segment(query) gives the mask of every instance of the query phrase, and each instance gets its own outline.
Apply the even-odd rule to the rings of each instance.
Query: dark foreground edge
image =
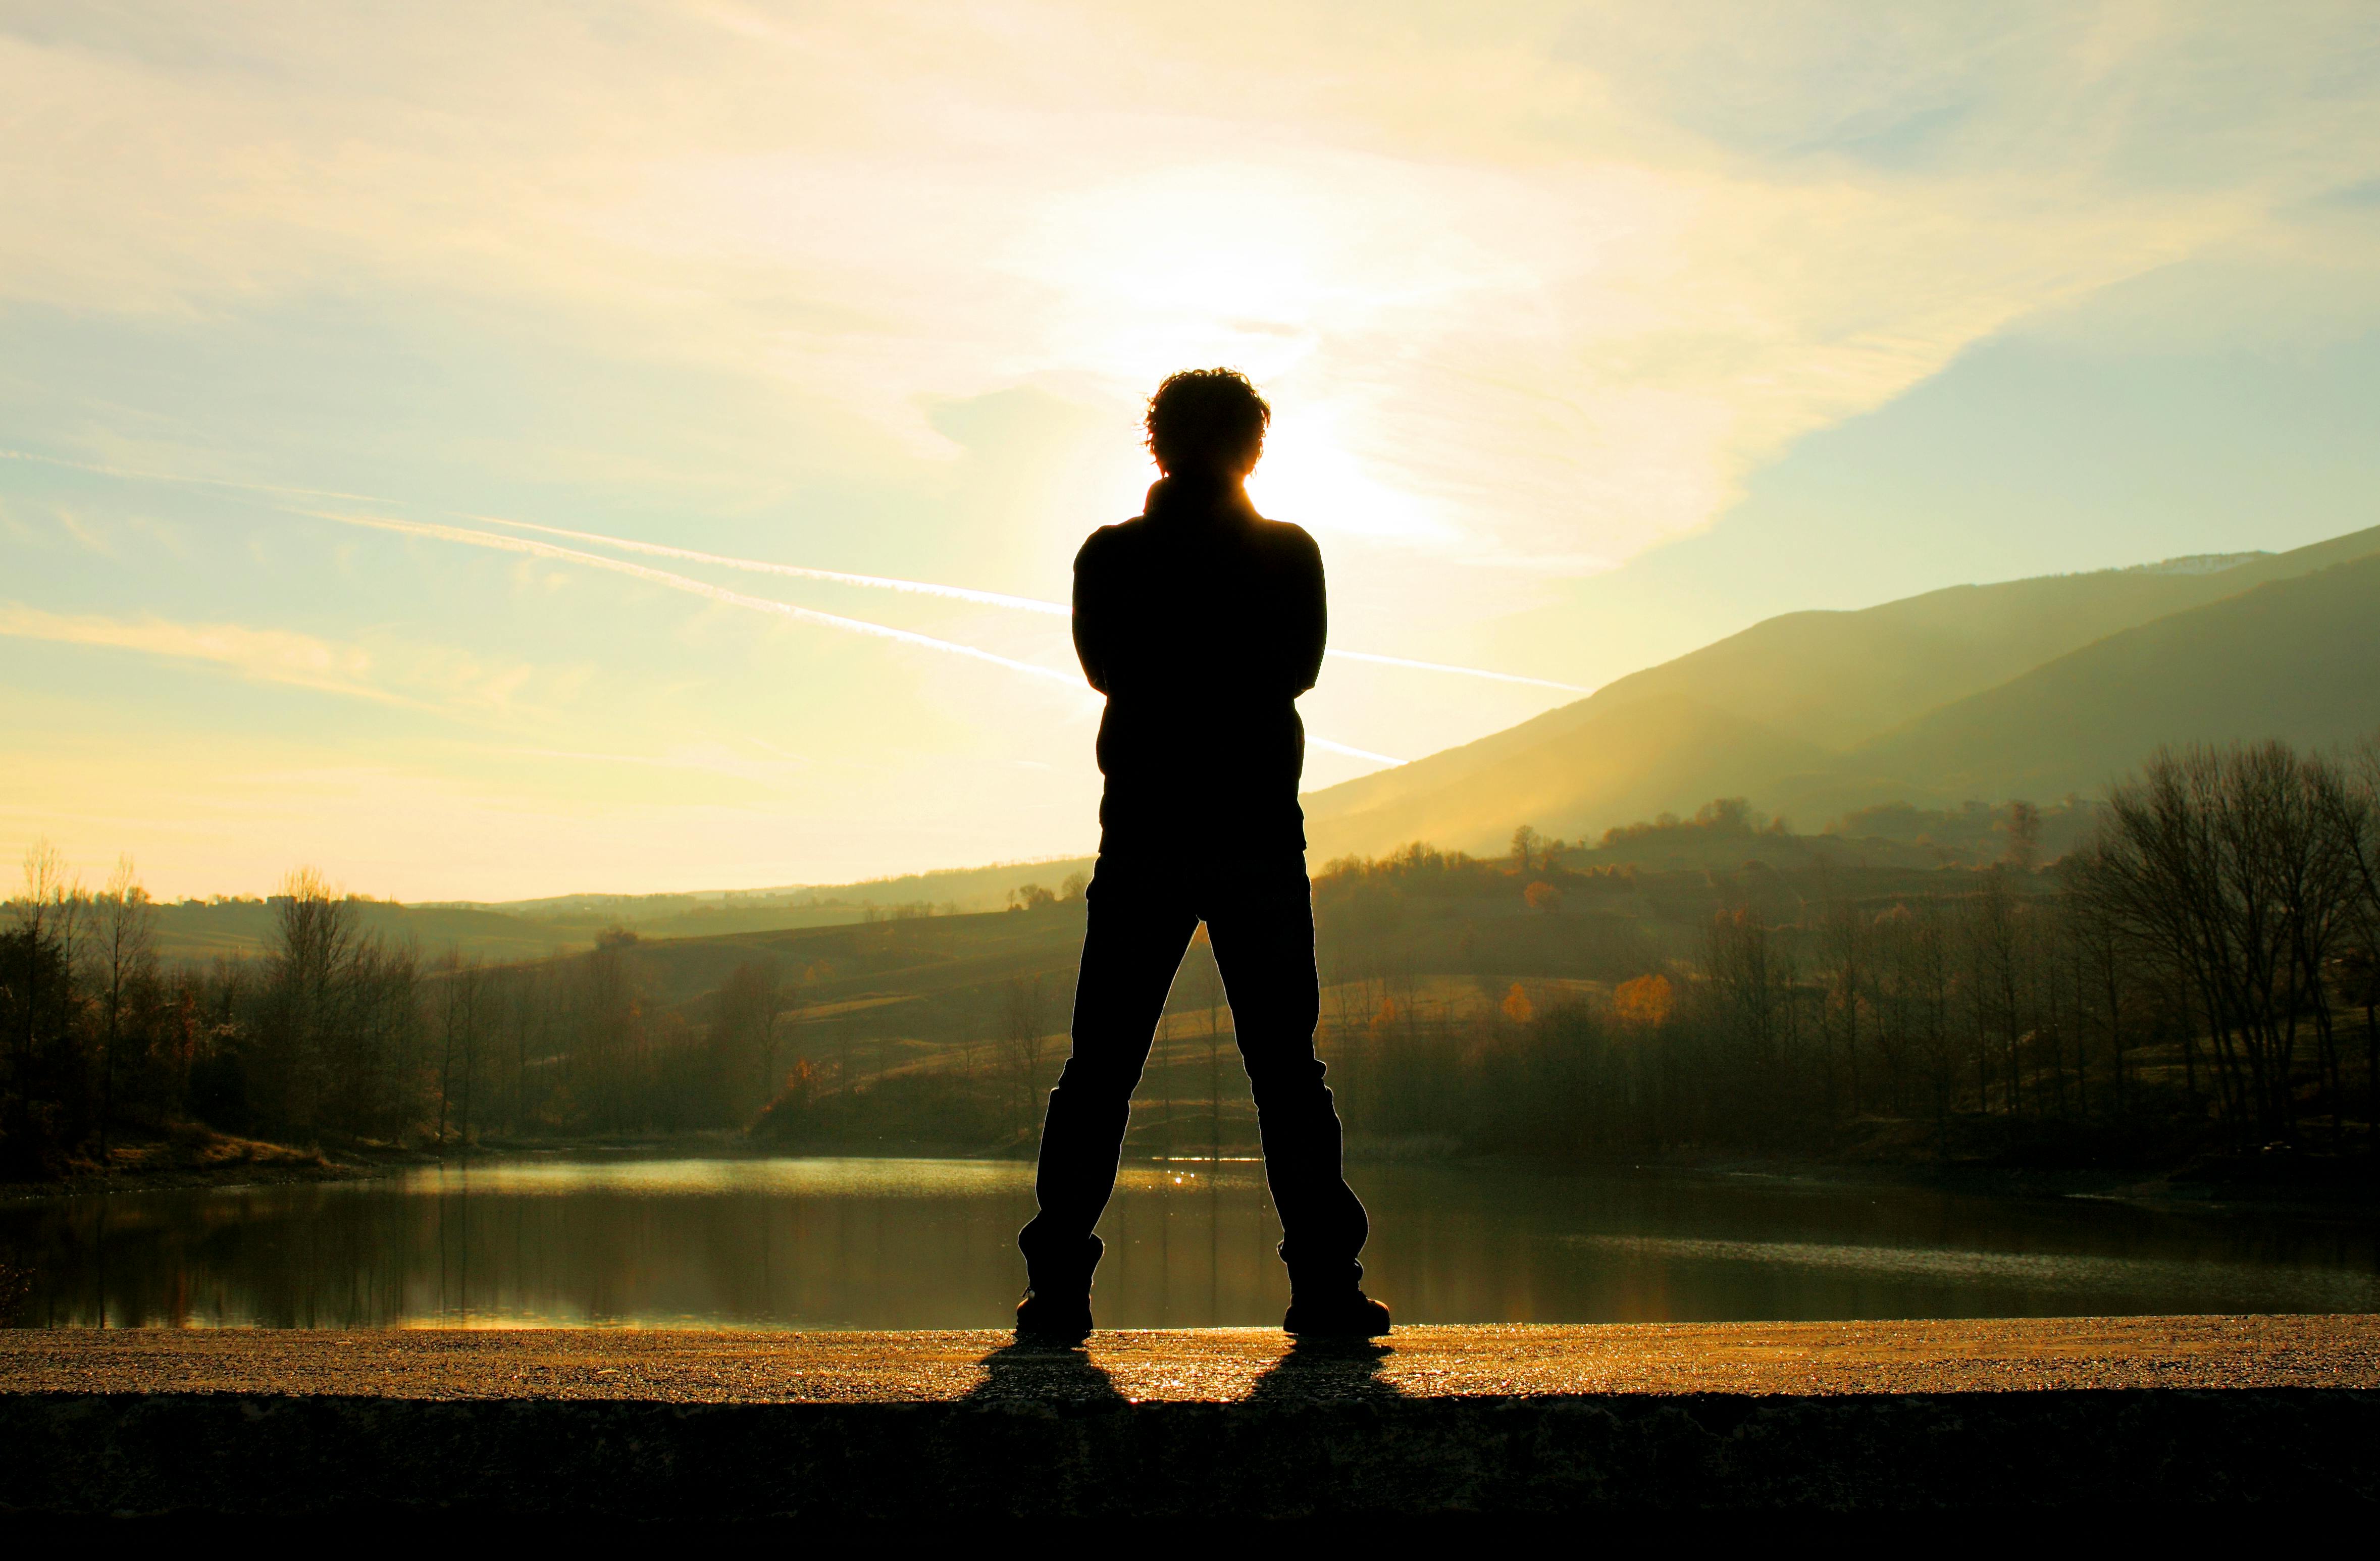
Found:
[[[990,1336],[16,1334],[0,1337],[0,1509],[57,1515],[212,1513],[285,1517],[388,1507],[553,1517],[935,1522],[1011,1518],[1305,1519],[1632,1510],[2129,1507],[2269,1503],[2327,1507],[2380,1501],[2380,1318],[2252,1318],[1747,1327],[1407,1330],[1383,1349],[1288,1349],[1276,1333],[1099,1335],[1088,1351],[1026,1351]]]

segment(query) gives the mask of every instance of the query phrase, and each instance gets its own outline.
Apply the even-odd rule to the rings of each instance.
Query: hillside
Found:
[[[1473,852],[1499,852],[1520,823],[1573,841],[1665,813],[1686,815],[1715,796],[1745,796],[1806,829],[1858,809],[1896,803],[1933,805],[2095,792],[2164,743],[2273,736],[2326,744],[2380,730],[2380,527],[2291,551],[1950,588],[1854,611],[1791,613],[1613,684],[1587,697],[1470,744],[1305,796],[1312,862],[1385,852],[1415,840]],[[515,903],[363,904],[362,928],[436,955],[451,948],[501,961],[589,947],[603,928],[626,926],[647,939],[748,937],[846,926],[929,907],[939,915],[998,910],[1031,883],[1059,889],[1089,859],[965,868],[843,885],[656,895],[577,894]],[[158,950],[176,960],[261,953],[272,937],[272,908],[250,900],[161,905]]]
[[[1862,772],[1905,778],[1937,795],[2049,796],[2095,789],[2130,769],[2159,744],[2284,738],[2301,745],[2339,744],[2380,729],[2380,555],[2276,584],[2108,637],[1862,745],[1852,760]]]
[[[1071,875],[1090,871],[1090,858],[1078,858],[941,871],[840,885],[787,887],[774,889],[633,895],[585,893],[519,902],[403,903],[367,900],[358,907],[360,930],[437,956],[450,949],[494,960],[529,959],[591,946],[606,928],[625,927],[647,938],[704,938],[850,926],[930,906],[936,914],[999,910],[1027,885],[1058,890]],[[264,900],[250,898],[161,903],[157,909],[157,951],[172,960],[261,955],[272,941],[275,913]]]
[[[2333,618],[2352,639],[2356,599],[2367,621],[2380,602],[2380,573],[2333,566],[2380,559],[2380,527],[2204,573],[2150,568],[1949,588],[1858,611],[1791,613],[1611,684],[1585,699],[1473,744],[1305,797],[1309,837],[1317,857],[1378,853],[1416,838],[1473,851],[1496,848],[1519,822],[1573,838],[1662,811],[1687,812],[1714,795],[1743,794],[1807,820],[1874,803],[2006,796],[2012,785],[2044,797],[2097,786],[2165,740],[2268,733],[2317,741],[2359,720],[2344,690],[2361,663],[2319,643]],[[2255,613],[2276,619],[2313,612],[2302,633],[2277,633],[2252,646]],[[2286,589],[2327,572],[2338,577],[2293,607]],[[2237,621],[2216,610],[2253,598],[2266,602]],[[1990,759],[1995,744],[2032,756],[2011,766]],[[2233,715],[2198,720],[2200,704],[2217,697]],[[2093,678],[2125,691],[2092,701]],[[2031,721],[2062,736],[2030,741]],[[2155,625],[2161,634],[2105,651]]]
[[[1805,902],[1829,895],[1879,901],[1969,888],[1973,873],[1939,865],[1936,853],[1894,848],[1890,842],[1685,826],[1609,852],[1574,852],[1522,877],[1502,863],[1437,861],[1390,873],[1322,872],[1316,878],[1318,948],[1325,986],[1400,975],[1443,978],[1500,995],[1512,979],[1600,983],[1629,978],[1697,946],[1701,927],[1721,905],[1754,903],[1776,922],[1801,917]],[[924,1047],[979,1047],[1001,1032],[1006,989],[1015,981],[1041,981],[1050,1026],[1062,1030],[1082,949],[1086,903],[1073,899],[1022,912],[964,914],[767,933],[638,940],[620,948],[655,1013],[672,1012],[691,1030],[709,1024],[714,996],[740,965],[770,964],[785,983],[788,1055],[823,1057],[854,1043],[870,1048],[861,1067]],[[1168,995],[1167,1012],[1203,1012],[1213,966],[1205,943],[1196,943]],[[1523,889],[1541,877],[1563,891],[1548,909],[1532,908]]]

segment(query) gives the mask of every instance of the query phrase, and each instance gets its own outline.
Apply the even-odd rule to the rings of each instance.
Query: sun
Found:
[[[1291,401],[1285,407],[1277,404],[1275,420],[1263,459],[1248,481],[1248,492],[1261,514],[1314,529],[1413,545],[1445,541],[1451,532],[1428,502],[1399,486],[1393,475],[1358,459],[1342,441],[1328,413],[1305,414]]]

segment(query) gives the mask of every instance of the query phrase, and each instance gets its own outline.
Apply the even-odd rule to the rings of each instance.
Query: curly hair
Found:
[[[1270,407],[1244,373],[1225,368],[1180,371],[1166,378],[1148,403],[1145,422],[1146,444],[1160,467],[1169,473],[1218,464],[1234,465],[1260,454],[1270,418]]]

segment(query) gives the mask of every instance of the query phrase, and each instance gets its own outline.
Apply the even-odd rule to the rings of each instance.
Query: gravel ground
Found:
[[[2062,1389],[2380,1388],[2380,1316],[2252,1316],[1574,1326],[1404,1326],[1381,1345],[1297,1346],[1271,1329],[1099,1332],[1079,1351],[1023,1346],[993,1332],[803,1334],[652,1330],[0,1331],[0,1394],[227,1393],[447,1400],[528,1398],[697,1403],[871,1403],[976,1401],[1265,1403],[1627,1394],[1868,1395]]]

